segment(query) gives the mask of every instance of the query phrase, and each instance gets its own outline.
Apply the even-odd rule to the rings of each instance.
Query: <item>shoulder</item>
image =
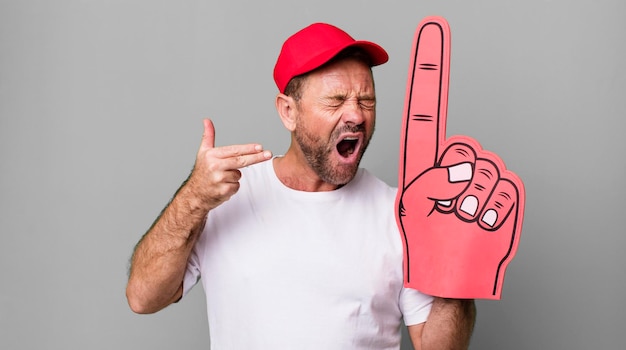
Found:
[[[388,196],[395,197],[396,192],[396,188],[390,186],[386,183],[367,170],[368,169],[361,168],[353,180],[348,186],[353,187],[361,191],[379,196],[383,195]]]
[[[248,174],[251,176],[263,174],[264,172],[268,171],[268,164],[271,164],[271,160],[267,160],[269,161],[265,161],[258,163],[257,163],[241,168],[240,171],[244,174]]]

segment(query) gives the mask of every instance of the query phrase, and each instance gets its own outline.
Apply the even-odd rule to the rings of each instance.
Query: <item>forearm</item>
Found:
[[[435,298],[430,314],[424,326],[421,338],[421,349],[426,350],[436,349],[440,350],[467,349],[473,329],[476,315],[476,310],[474,300],[449,299]]]
[[[194,244],[204,225],[204,221],[209,210],[205,203],[198,200],[186,181],[152,226],[136,246],[131,262],[130,274],[126,292],[129,304],[132,310],[139,313],[150,313],[158,311],[173,302],[179,297],[188,259]]]

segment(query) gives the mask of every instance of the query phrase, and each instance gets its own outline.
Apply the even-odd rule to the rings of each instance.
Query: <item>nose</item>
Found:
[[[363,123],[366,119],[366,113],[370,112],[363,109],[363,108],[357,99],[351,99],[344,102],[344,108],[342,114],[342,121],[347,124],[359,125]]]

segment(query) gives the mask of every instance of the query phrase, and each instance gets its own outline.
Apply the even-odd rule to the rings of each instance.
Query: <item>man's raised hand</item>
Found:
[[[259,144],[249,144],[215,147],[215,130],[211,119],[204,119],[204,131],[194,167],[188,185],[192,186],[194,192],[209,210],[213,209],[228,199],[238,191],[241,174],[239,169],[254,164],[271,159],[272,153],[266,150]]]

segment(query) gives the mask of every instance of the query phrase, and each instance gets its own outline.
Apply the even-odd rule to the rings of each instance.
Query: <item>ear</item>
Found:
[[[276,97],[275,105],[278,113],[285,128],[291,132],[295,130],[296,122],[296,115],[297,111],[296,106],[296,101],[291,97],[281,93],[279,93]]]

